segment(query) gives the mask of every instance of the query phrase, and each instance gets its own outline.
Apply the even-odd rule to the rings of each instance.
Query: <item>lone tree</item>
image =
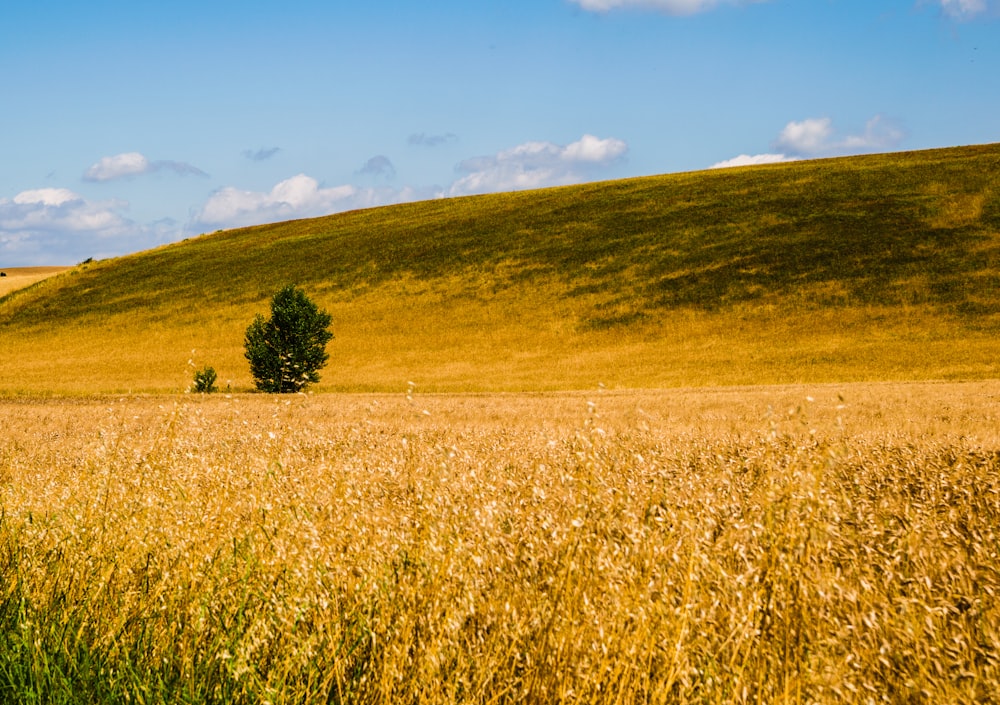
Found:
[[[273,295],[271,302],[271,318],[266,320],[261,314],[257,315],[245,333],[245,354],[258,390],[273,393],[296,393],[307,385],[319,381],[318,370],[325,365],[329,357],[325,350],[326,343],[334,337],[328,329],[331,323],[331,316],[317,307],[306,295],[304,291],[291,285],[287,285]]]

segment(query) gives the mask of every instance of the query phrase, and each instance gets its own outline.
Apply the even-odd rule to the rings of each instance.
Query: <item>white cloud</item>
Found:
[[[799,159],[836,156],[893,150],[900,144],[905,135],[901,127],[893,121],[877,114],[867,122],[863,131],[857,134],[837,135],[830,117],[808,119],[789,122],[782,130],[772,146],[779,151],[753,155],[745,154],[714,164],[710,168],[721,168],[791,161]]]
[[[765,0],[569,0],[585,10],[599,12],[607,12],[612,10],[632,8],[654,10],[677,16],[686,16],[710,10],[721,4],[734,4],[739,5],[767,1]]]
[[[102,158],[84,172],[83,180],[93,182],[104,182],[136,176],[165,170],[172,171],[180,175],[188,175],[207,176],[203,171],[187,163],[167,160],[151,161],[144,155],[138,152],[130,152]]]
[[[91,256],[105,257],[159,244],[153,238],[153,232],[136,224],[121,214],[129,205],[119,200],[91,201],[66,188],[43,188],[20,192],[11,199],[0,198],[0,259],[9,264],[71,264]]]
[[[799,122],[793,121],[788,123],[774,142],[774,146],[794,154],[815,154],[827,151],[832,131],[832,120],[828,118],[811,118]]]
[[[215,192],[195,215],[188,231],[207,228],[223,229],[320,216],[344,211],[428,198],[435,194],[434,189],[423,192],[408,188],[398,190],[386,188],[360,188],[350,184],[324,188],[315,179],[303,173],[276,184],[269,192],[244,191],[233,187],[225,187]]]
[[[606,167],[623,157],[628,149],[626,142],[613,138],[601,139],[591,135],[584,135],[581,139],[564,147],[550,142],[528,142],[500,152],[493,156],[479,157],[463,161],[457,169],[466,174],[451,185],[448,195],[453,196],[480,193],[530,189],[578,183],[587,179],[595,170]]]
[[[80,200],[81,197],[69,189],[61,188],[43,188],[41,189],[23,191],[14,197],[13,203],[24,206],[32,205],[49,206],[59,206],[69,202]],[[0,205],[4,201],[0,199]]]
[[[794,161],[795,157],[789,157],[784,154],[764,153],[755,155],[742,154],[736,157],[713,164],[710,169],[760,165],[790,161]]]
[[[788,122],[773,145],[778,149],[795,156],[801,157],[842,155],[893,149],[902,141],[904,134],[901,128],[893,122],[878,114],[867,122],[863,132],[837,137],[830,118],[812,118],[797,122]]]
[[[615,160],[624,154],[628,147],[623,141],[611,138],[607,139],[600,139],[592,135],[587,134],[577,141],[567,146],[560,156],[564,161],[571,162],[602,164]]]
[[[563,146],[547,142],[528,142],[492,156],[469,159],[459,165],[458,170],[464,174],[448,188],[431,187],[422,189],[364,188],[350,184],[323,188],[316,179],[302,173],[278,183],[269,191],[251,191],[228,187],[217,190],[193,216],[185,231],[190,233],[321,216],[351,210],[431,198],[510,190],[537,188],[581,182],[597,170],[611,165],[627,153],[627,143],[616,139],[601,139],[585,134],[579,141]],[[391,162],[383,157],[374,157],[359,173],[376,176],[390,174]]]
[[[103,158],[98,162],[87,169],[83,176],[84,180],[102,182],[147,173],[151,167],[149,160],[142,154],[137,152],[131,152]]]
[[[116,236],[129,229],[132,224],[117,212],[128,205],[119,201],[90,202],[72,191],[62,188],[45,188],[20,192],[12,200],[0,199],[0,231],[8,233],[23,232],[54,232],[89,233],[98,237]]]

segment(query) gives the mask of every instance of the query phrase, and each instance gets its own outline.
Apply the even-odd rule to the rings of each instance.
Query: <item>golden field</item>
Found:
[[[421,202],[208,234],[126,257],[85,263],[44,279],[4,277],[0,304],[0,702],[54,705],[81,703],[999,703],[1000,684],[1000,193],[999,144],[658,176],[543,190]],[[242,344],[246,326],[287,283],[295,283],[334,317],[330,364],[310,395],[254,395]],[[181,395],[202,366],[215,367],[222,395]]]
[[[994,703],[1000,690],[1000,382],[853,384],[504,395],[431,395],[414,388],[378,395],[5,398],[0,402],[0,701],[34,703],[107,702],[178,703],[535,703]]]
[[[0,277],[0,298],[18,289],[24,288],[60,273],[67,271],[69,267],[54,266],[50,267],[30,267],[0,268],[5,276]]]

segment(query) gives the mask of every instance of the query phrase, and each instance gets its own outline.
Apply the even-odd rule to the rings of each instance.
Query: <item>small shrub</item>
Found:
[[[212,366],[206,366],[205,368],[195,371],[194,376],[194,380],[192,390],[199,393],[212,393],[218,390],[215,385],[217,378],[216,372]]]

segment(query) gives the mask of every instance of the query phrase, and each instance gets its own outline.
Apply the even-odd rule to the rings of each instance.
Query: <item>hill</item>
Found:
[[[1000,365],[1000,144],[657,176],[534,191],[413,203],[210,234],[139,254],[81,266],[0,299],[0,392],[172,391],[191,384],[190,364],[216,366],[221,384],[239,390],[251,386],[242,351],[243,330],[281,284],[295,282],[335,316],[331,358],[319,390],[401,390],[412,380],[421,390],[479,391],[687,385],[997,377]]]

